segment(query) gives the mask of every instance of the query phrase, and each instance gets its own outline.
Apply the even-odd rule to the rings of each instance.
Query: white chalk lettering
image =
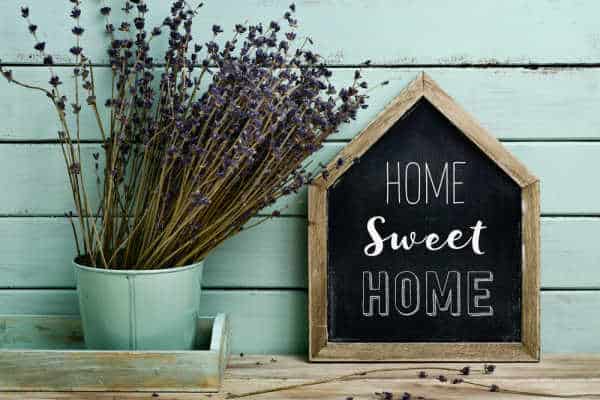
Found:
[[[467,285],[469,302],[468,307],[468,315],[474,317],[479,317],[494,316],[494,311],[492,305],[484,305],[480,304],[480,301],[485,300],[490,300],[491,296],[489,289],[479,287],[480,283],[485,282],[493,282],[493,275],[492,271],[470,271],[467,273],[468,277],[468,287]]]
[[[432,319],[447,314],[456,317],[464,315],[471,317],[491,317],[495,314],[492,304],[492,291],[490,287],[494,280],[493,271],[485,270],[474,270],[464,273],[454,270],[444,272],[433,270],[412,271],[404,269],[396,272],[393,276],[385,270],[377,271],[362,271],[362,314],[366,317],[389,317],[392,311],[403,317],[411,316],[421,312]],[[393,279],[393,287],[389,287],[390,279]],[[462,285],[466,286],[466,291],[461,292]]]
[[[437,316],[439,311],[449,311],[452,316],[461,316],[460,293],[460,273],[457,271],[448,271],[443,285],[441,285],[437,271],[426,271],[426,290],[427,294],[426,305],[426,313],[430,316]]]
[[[415,314],[419,309],[420,304],[419,283],[418,277],[412,271],[402,271],[397,274],[395,278],[395,307],[398,313],[403,316],[410,316]]]
[[[395,196],[398,204],[416,205],[421,203],[429,204],[438,199],[447,205],[451,204],[455,205],[464,204],[463,196],[458,191],[464,183],[462,176],[462,167],[467,166],[467,161],[458,161],[446,162],[435,168],[427,162],[421,163],[414,161],[409,161],[402,165],[397,161],[394,169],[393,162],[386,161],[386,204],[390,204]],[[390,190],[395,186],[395,191]],[[452,171],[450,174],[450,166]]]
[[[363,271],[363,281],[362,285],[363,289],[362,307],[364,316],[374,316],[374,303],[377,302],[378,306],[378,316],[385,316],[389,315],[389,279],[386,271],[381,271],[377,274],[378,278],[377,286],[374,284],[372,272],[367,271]]]
[[[380,232],[378,225],[383,225],[387,222],[383,216],[373,216],[367,222],[367,232],[371,240],[371,242],[364,246],[363,251],[366,256],[373,257],[380,255],[385,250],[385,245],[387,242],[392,250],[400,250],[409,251],[416,245],[420,245],[424,244],[426,249],[433,252],[442,250],[447,247],[452,250],[461,250],[471,245],[472,251],[478,255],[486,254],[481,249],[480,241],[481,237],[481,231],[487,228],[480,219],[472,226],[468,227],[472,231],[470,235],[465,235],[461,229],[454,229],[447,234],[446,238],[442,239],[439,234],[432,232],[423,235],[421,240],[417,239],[417,233],[413,231],[400,237],[395,231],[384,237]]]

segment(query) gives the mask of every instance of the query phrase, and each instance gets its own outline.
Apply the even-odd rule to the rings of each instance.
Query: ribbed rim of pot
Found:
[[[157,269],[129,269],[127,270],[102,268],[85,266],[80,264],[74,258],[73,263],[75,267],[79,269],[96,273],[115,274],[119,275],[130,274],[144,275],[155,274],[163,274],[180,272],[190,270],[202,266],[205,260],[192,264],[182,267],[176,267]]]

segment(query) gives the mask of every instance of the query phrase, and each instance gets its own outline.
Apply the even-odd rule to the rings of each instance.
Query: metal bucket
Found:
[[[86,347],[90,349],[133,350],[189,350],[194,348],[197,334],[197,321],[200,299],[203,262],[183,267],[155,270],[121,270],[94,268],[81,265],[74,261],[79,304]]]

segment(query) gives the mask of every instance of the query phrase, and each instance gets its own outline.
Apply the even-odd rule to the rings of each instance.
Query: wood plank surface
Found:
[[[204,290],[201,311],[205,316],[221,312],[229,314],[232,327],[232,353],[285,353],[305,354],[307,347],[307,297],[305,291],[291,290]],[[600,343],[597,338],[600,327],[600,321],[595,317],[600,299],[600,291],[541,291],[541,325],[542,353],[600,352]],[[0,290],[0,314],[77,314],[78,310],[75,290]],[[61,341],[54,336],[45,340],[46,330],[41,323],[41,330],[27,334],[29,328],[21,328],[7,323],[0,327],[0,346],[3,339],[13,348],[19,347],[21,342],[26,347],[46,347]],[[66,328],[57,330],[68,336],[77,337],[76,331]],[[55,320],[48,328],[57,329]],[[14,334],[22,331],[22,336]]]
[[[307,288],[307,227],[305,217],[282,217],[272,219],[249,230],[244,231],[228,240],[212,252],[206,260],[203,281],[204,288]],[[62,217],[0,217],[0,288],[70,288],[75,286],[71,263],[74,253],[71,228],[67,219]],[[542,287],[548,289],[600,288],[600,255],[596,247],[596,241],[600,234],[600,217],[543,217],[541,226],[542,262]]]
[[[600,169],[600,158],[595,153],[600,151],[600,143],[568,142],[513,142],[504,143],[508,150],[525,164],[530,171],[540,179],[541,193],[541,214],[560,214],[565,215],[594,214],[600,211],[600,191],[593,185],[586,185],[582,182],[595,179],[590,176]],[[346,143],[326,143],[323,149],[315,155],[317,160],[327,161],[333,159]],[[279,204],[289,204],[290,209],[297,210],[306,205],[306,191],[298,193],[297,197],[285,200]]]
[[[306,352],[307,324],[306,292],[294,290],[204,290],[202,294],[200,315],[214,315],[218,313],[228,314],[232,328],[232,353],[278,353],[285,354]],[[0,290],[0,314],[67,314],[76,315],[78,311],[76,292],[72,290]],[[57,321],[53,320],[49,326],[39,323],[35,331],[30,331],[27,326],[20,328],[16,325],[12,326],[8,323],[0,324],[0,348],[3,339],[9,342],[11,348],[23,347],[28,348],[36,347],[48,348],[51,344],[61,342],[53,335],[46,340],[44,336],[53,331],[64,332],[67,336],[64,342],[73,342],[79,335],[72,327],[72,323],[61,329],[56,328]]]
[[[112,390],[119,391],[152,391],[217,392],[223,379],[223,373],[228,357],[228,345],[230,334],[230,329],[227,317],[223,313],[213,317],[202,317],[198,319],[198,346],[192,351],[95,351],[68,349],[53,350],[45,349],[7,349],[5,345],[0,351],[0,391],[42,390],[65,391],[73,390],[88,391]],[[34,325],[33,332],[58,333],[64,331],[53,317],[24,317],[19,320],[25,324]],[[9,317],[0,320],[5,328],[4,336],[10,336],[14,332],[19,337],[32,331],[19,331],[19,321]],[[81,327],[74,326],[72,318],[65,317],[64,320],[69,328],[78,330],[81,338]],[[53,321],[53,326],[45,323],[46,318]],[[75,347],[78,343],[70,343]]]
[[[389,371],[374,372],[326,383],[248,397],[252,399],[332,399],[379,400],[383,398],[374,393],[386,391],[394,392],[393,400],[398,400],[405,392],[428,399],[525,399],[529,397],[505,392],[491,393],[488,388],[465,384],[452,384],[450,380],[459,377],[470,382],[488,386],[494,384],[505,390],[527,391],[539,395],[530,398],[549,399],[553,395],[569,395],[575,398],[600,398],[600,356],[581,354],[577,355],[553,355],[544,357],[540,363],[530,364],[498,364],[493,375],[482,374],[483,364],[471,364],[471,375],[462,377],[455,370],[462,368],[463,364],[443,364],[439,363],[419,364],[330,364],[326,366],[307,363],[305,358],[276,355],[231,357],[222,389],[218,394],[169,393],[99,392],[92,393],[46,392],[26,392],[0,393],[1,400],[18,399],[38,400],[45,399],[92,399],[96,400],[157,399],[181,400],[204,399],[225,399],[231,396],[259,390],[265,390],[335,378],[344,375],[384,369],[393,369]],[[428,378],[420,379],[415,375],[422,370],[428,373]],[[437,378],[441,373],[450,379],[443,384]]]
[[[507,143],[506,146],[530,168],[542,181],[542,212],[560,214],[584,214],[600,212],[600,204],[597,200],[600,189],[594,185],[583,185],[582,182],[594,180],[594,172],[600,168],[600,143],[566,142],[568,143]],[[72,209],[72,201],[59,144],[0,144],[0,169],[7,172],[0,175],[0,187],[11,187],[0,200],[0,214],[9,215],[63,215],[65,211]],[[272,208],[278,208],[287,213],[306,215],[306,187],[297,194],[282,199]],[[99,145],[85,143],[82,147],[82,161],[88,187],[94,187],[96,178],[92,153],[99,151]],[[334,158],[344,145],[343,143],[328,143],[314,156],[315,160],[326,162]],[[97,203],[97,191],[91,190],[92,203]]]
[[[356,121],[342,128],[332,139],[347,139],[356,136],[419,72],[424,71],[431,77],[485,128],[498,138],[513,140],[543,140],[600,139],[600,78],[600,68],[542,68],[534,70],[522,68],[487,68],[483,69],[459,68],[366,68],[361,72],[371,87],[388,80],[388,85],[374,89],[369,94],[369,108],[360,112]],[[55,112],[47,98],[43,94],[27,90],[2,80],[0,84],[0,140],[56,140],[59,127]],[[14,77],[46,87],[49,73],[46,67],[12,67]],[[88,140],[98,140],[100,136],[94,117],[88,106],[84,105],[81,114],[82,138]],[[100,111],[105,110],[103,105],[110,89],[110,74],[107,67],[97,67],[95,71]],[[68,67],[59,67],[55,69],[64,82],[62,90],[68,94],[73,92],[72,70]],[[354,69],[350,68],[334,69],[332,82],[338,86],[351,81]],[[31,118],[31,110],[35,110],[36,118]]]
[[[301,217],[282,217],[267,221],[230,239],[214,250],[206,260],[203,278],[204,288],[219,287],[271,288],[276,287],[301,288],[306,287],[306,219]],[[33,288],[38,287],[53,288],[64,288],[75,287],[72,262],[75,252],[71,225],[65,217],[6,217],[0,219],[0,288]]]
[[[599,45],[598,4],[595,0],[578,0],[575,8],[570,1],[538,0],[517,0],[498,2],[483,2],[475,0],[464,0],[440,3],[435,0],[408,1],[388,0],[297,0],[300,36],[309,35],[315,39],[315,48],[332,64],[357,64],[369,59],[375,64],[453,64],[595,63],[600,59]],[[290,2],[281,0],[223,0],[207,3],[198,16],[192,33],[201,43],[211,39],[211,24],[220,24],[225,30],[224,38],[230,38],[234,24],[247,20],[251,23],[279,20]],[[47,49],[58,62],[72,62],[68,49],[75,44],[70,31],[71,21],[68,16],[67,5],[56,6],[54,2],[43,0],[30,0],[31,17],[39,27],[40,38],[48,42]],[[20,17],[18,1],[2,1],[0,5],[0,35],[5,42],[0,51],[0,58],[10,63],[40,63],[39,59],[31,47],[26,26]],[[99,2],[83,3],[82,25],[86,28],[82,43],[89,57],[96,62],[107,62],[105,51],[106,36],[103,32],[105,21],[98,13]],[[167,16],[170,2],[161,0],[149,0],[148,26],[153,26]],[[167,41],[163,38],[152,46],[160,54]],[[118,6],[114,20],[119,25]]]
[[[600,142],[511,142],[504,145],[526,165],[541,181],[541,210],[543,214],[574,215],[600,214],[600,186],[587,184],[596,180],[596,171],[600,171]],[[72,209],[72,201],[61,154],[58,144],[0,144],[0,170],[6,171],[0,175],[0,187],[10,188],[0,199],[0,215],[64,215],[65,211]],[[306,215],[307,199],[307,191],[304,187],[299,193],[280,199],[272,208],[280,209],[288,215]],[[93,164],[92,153],[99,150],[99,144],[83,144],[82,149],[82,160],[84,172],[91,187],[95,187],[95,176]],[[343,147],[345,143],[327,143],[314,157],[315,161],[326,162],[332,160]],[[90,197],[97,197],[93,189]]]

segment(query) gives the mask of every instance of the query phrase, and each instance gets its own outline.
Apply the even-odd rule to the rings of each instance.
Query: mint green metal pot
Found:
[[[130,350],[189,350],[194,348],[197,330],[197,321],[200,299],[203,262],[183,267],[155,270],[120,270],[93,268],[81,265],[74,261],[79,304],[86,346],[90,349]]]

